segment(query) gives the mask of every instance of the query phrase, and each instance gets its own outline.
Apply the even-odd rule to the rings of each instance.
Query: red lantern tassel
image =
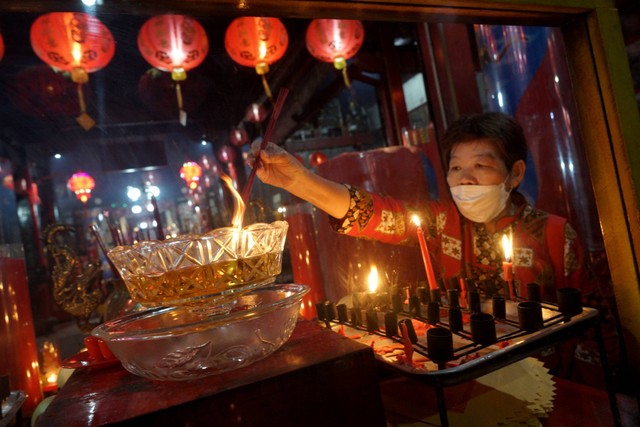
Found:
[[[272,100],[273,98],[272,93],[271,91],[265,75],[263,73],[262,77],[262,81],[265,92],[269,99]]]
[[[187,118],[187,114],[185,110],[184,112],[183,105],[183,100],[180,83],[176,81],[176,92],[177,100],[179,111],[179,119],[180,123],[184,126],[186,126]]]
[[[80,113],[76,119],[76,120],[85,131],[89,130],[95,125],[95,121],[86,113],[86,107],[83,95],[82,84],[78,83],[77,86],[77,91],[80,109]]]
[[[347,88],[350,88],[351,86],[347,71],[347,67],[343,67],[345,68],[342,68],[342,73],[344,81],[345,84]]]

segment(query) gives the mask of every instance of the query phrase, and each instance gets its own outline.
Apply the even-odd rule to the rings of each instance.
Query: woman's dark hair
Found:
[[[458,144],[475,140],[483,140],[492,144],[510,172],[514,163],[519,160],[527,161],[527,146],[523,130],[519,123],[505,113],[496,112],[486,113],[462,116],[450,125],[443,138],[443,146],[446,164],[448,169],[452,149]]]

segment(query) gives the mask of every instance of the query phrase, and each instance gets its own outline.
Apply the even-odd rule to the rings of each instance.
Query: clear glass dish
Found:
[[[240,229],[229,227],[216,229],[202,235],[185,235],[163,241],[143,241],[130,246],[119,246],[109,251],[108,256],[120,273],[132,298],[145,307],[176,306],[208,307],[227,304],[243,293],[274,282],[282,267],[282,257],[288,226],[285,221],[276,221],[270,224],[256,223]]]
[[[185,380],[199,378],[246,366],[270,355],[288,340],[297,322],[302,297],[309,291],[309,286],[294,284],[265,286],[238,297],[228,314],[207,315],[181,307],[160,307],[133,314],[101,324],[92,330],[92,335],[104,340],[111,351],[121,362],[126,369],[134,374],[157,380]]]

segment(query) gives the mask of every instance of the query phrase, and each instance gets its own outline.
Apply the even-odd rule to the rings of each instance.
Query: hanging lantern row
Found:
[[[87,131],[96,124],[86,111],[82,85],[88,82],[89,74],[106,66],[115,54],[115,42],[109,29],[95,16],[79,12],[53,12],[39,16],[31,27],[31,44],[37,56],[53,68],[70,73],[72,81],[77,84],[77,94],[81,112],[77,120]],[[209,45],[205,30],[195,19],[183,15],[167,14],[152,17],[144,23],[139,32],[137,41],[139,50],[146,61],[159,70],[170,72],[175,85],[180,122],[186,126],[186,115],[180,83],[187,78],[187,72],[201,64],[208,53]],[[286,28],[279,19],[270,17],[241,17],[232,21],[226,30],[224,43],[226,51],[234,61],[240,65],[254,68],[261,77],[267,97],[273,99],[266,77],[270,66],[282,58],[288,46],[288,36]],[[363,44],[364,30],[361,21],[329,19],[312,20],[306,32],[306,46],[310,53],[319,60],[330,62],[343,73],[345,84],[350,85],[346,72],[347,60],[354,56]],[[4,43],[0,35],[0,60],[4,51]]]
[[[70,177],[67,183],[68,189],[74,192],[78,200],[79,200],[83,203],[87,202],[91,196],[91,192],[95,186],[95,180],[88,174],[82,171],[78,171]]]
[[[83,13],[61,12],[54,12],[39,16],[31,27],[30,38],[32,47],[37,56],[47,64],[57,69],[69,72],[73,82],[77,84],[77,92],[80,108],[80,114],[76,120],[85,130],[89,130],[95,125],[95,121],[87,114],[83,93],[83,85],[89,81],[89,73],[99,70],[107,65],[115,54],[115,44],[111,32],[101,21],[91,15]]]
[[[202,175],[202,169],[199,164],[195,162],[190,161],[183,164],[180,170],[180,177],[185,181],[187,185],[191,190],[195,190],[198,186],[200,179]]]
[[[209,49],[207,36],[203,27],[194,19],[183,15],[167,14],[153,17],[145,22],[139,32],[137,41],[139,50],[146,61],[154,67],[163,71],[170,72],[176,88],[176,94],[179,113],[179,120],[182,125],[186,126],[187,115],[184,109],[180,82],[187,78],[187,72],[201,64],[207,55]]]

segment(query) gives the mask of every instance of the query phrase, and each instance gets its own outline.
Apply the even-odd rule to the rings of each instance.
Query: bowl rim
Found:
[[[271,285],[255,289],[244,296],[266,292],[291,292],[291,294],[281,299],[250,309],[224,314],[202,314],[199,319],[175,326],[167,326],[151,329],[140,329],[129,331],[118,330],[123,326],[135,322],[175,311],[191,311],[186,307],[179,306],[165,307],[156,307],[143,311],[126,315],[98,325],[92,330],[91,334],[108,342],[173,337],[190,334],[217,327],[255,318],[296,303],[311,289],[308,285],[290,283]],[[199,314],[192,311],[196,317]]]
[[[119,245],[107,251],[107,257],[113,254],[118,254],[127,253],[131,251],[146,251],[161,245],[170,244],[176,244],[182,242],[198,240],[208,240],[217,238],[222,234],[235,230],[235,227],[220,227],[201,234],[185,234],[163,240],[145,240],[129,245]],[[289,225],[287,221],[280,220],[276,220],[270,223],[255,223],[242,227],[242,231],[254,232],[269,228],[286,231]]]

